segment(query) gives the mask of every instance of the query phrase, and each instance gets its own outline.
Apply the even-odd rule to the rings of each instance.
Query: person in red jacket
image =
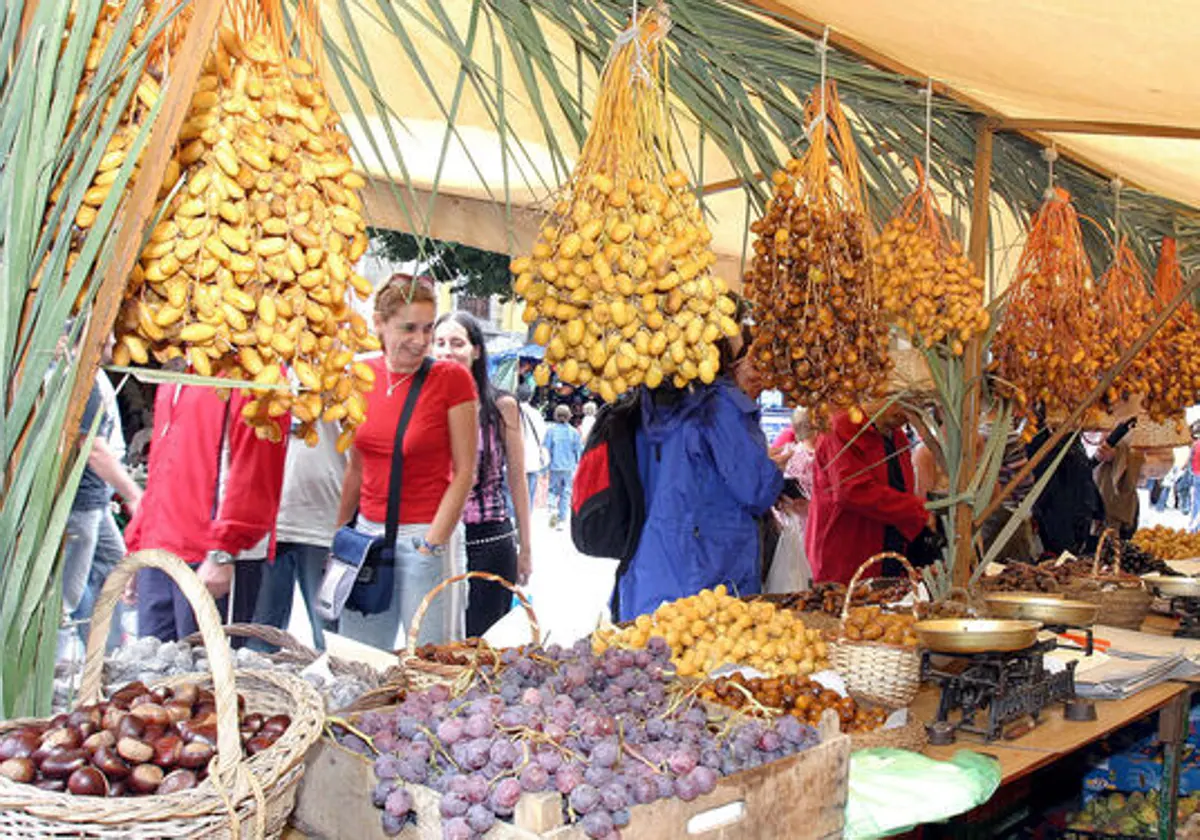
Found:
[[[886,549],[904,553],[908,541],[915,539],[932,519],[921,499],[913,493],[914,474],[903,425],[903,411],[892,404],[871,424],[855,423],[845,411],[834,416],[830,430],[819,437],[816,444],[812,498],[810,502],[805,545],[815,581],[834,581],[848,583],[857,568],[869,557]],[[866,419],[875,415],[881,409],[881,403],[866,408]]]
[[[251,621],[261,580],[262,562],[273,552],[272,535],[280,500],[290,418],[280,416],[278,442],[262,439],[242,418],[242,408],[249,398],[235,392],[225,401],[210,387],[162,385],[157,390],[146,489],[137,512],[124,534],[129,550],[162,549],[175,554],[192,566],[216,600],[219,612],[234,622]],[[137,576],[138,633],[170,642],[194,633],[197,626],[189,603],[170,578],[158,569],[143,569]]]

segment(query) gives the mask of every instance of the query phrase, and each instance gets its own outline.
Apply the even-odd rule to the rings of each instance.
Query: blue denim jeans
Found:
[[[366,615],[347,608],[340,618],[340,632],[345,636],[383,650],[396,650],[398,631],[402,625],[407,632],[416,611],[426,594],[445,579],[444,557],[436,555],[423,555],[412,546],[412,537],[422,537],[428,530],[428,524],[399,525],[395,553],[395,576],[396,588],[389,607],[384,613]],[[419,644],[444,642],[450,601],[449,593],[443,591],[433,601],[423,617],[418,640]],[[358,528],[367,534],[382,533],[382,526],[365,520],[360,515]]]
[[[111,513],[106,509],[98,524],[97,538],[87,582],[77,608],[71,615],[72,620],[87,622],[78,626],[85,643],[90,627],[90,621],[98,595],[109,575],[126,554],[126,547],[123,537]],[[106,648],[110,650],[120,646],[122,633],[122,615],[127,607],[118,600],[115,609]]]
[[[527,483],[529,494],[531,511],[535,506],[535,501],[539,479],[542,472],[527,472]],[[515,513],[511,514],[515,517]]]
[[[264,565],[263,576],[254,613],[254,622],[286,630],[291,617],[295,586],[298,581],[312,630],[314,647],[318,650],[325,650],[324,633],[327,625],[315,614],[315,597],[319,589],[329,551],[326,546],[286,542],[277,544],[274,562]],[[263,652],[274,652],[273,646],[254,638],[248,642],[248,647]]]
[[[564,522],[568,521],[573,471],[552,470],[550,474],[549,489],[549,504],[553,510],[557,498],[557,520]]]

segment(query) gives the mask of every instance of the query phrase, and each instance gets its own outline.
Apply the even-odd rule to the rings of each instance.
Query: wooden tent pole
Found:
[[[980,118],[977,124],[970,235],[968,242],[968,255],[978,271],[986,264],[990,225],[990,204],[995,122],[989,118]],[[978,449],[977,442],[983,383],[982,370],[983,341],[977,334],[968,342],[964,356],[964,376],[963,401],[960,411],[962,422],[962,442],[956,492],[961,495],[966,493],[976,470]],[[961,502],[954,507],[956,541],[953,580],[955,585],[965,587],[969,581],[974,564],[974,537],[973,508],[969,503]]]
[[[179,53],[173,57],[162,89],[163,103],[144,149],[139,169],[113,224],[116,234],[86,329],[67,415],[63,428],[62,446],[71,446],[78,437],[82,414],[100,362],[103,348],[113,329],[128,278],[141,249],[145,229],[153,215],[159,191],[210,47],[214,40],[224,9],[224,0],[190,0],[193,14]]]

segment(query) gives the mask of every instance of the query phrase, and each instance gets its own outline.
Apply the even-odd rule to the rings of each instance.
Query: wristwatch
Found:
[[[234,562],[235,558],[231,553],[223,550],[212,550],[207,553],[207,558],[219,565],[226,565]]]
[[[412,543],[413,547],[417,552],[428,555],[441,555],[445,550],[445,545],[433,544],[423,537],[412,537]]]

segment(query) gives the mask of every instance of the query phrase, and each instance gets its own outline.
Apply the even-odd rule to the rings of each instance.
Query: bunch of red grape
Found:
[[[425,785],[439,793],[444,838],[466,840],[485,833],[499,819],[510,819],[522,792],[557,791],[563,795],[567,820],[579,823],[590,838],[619,838],[634,806],[673,796],[689,801],[714,790],[719,776],[755,767],[816,745],[817,731],[787,715],[775,722],[752,720],[712,728],[703,706],[694,697],[669,693],[671,651],[662,638],[653,638],[645,650],[609,649],[597,658],[586,640],[567,650],[556,646],[505,651],[498,666],[485,668],[475,686],[456,698],[443,686],[409,694],[400,707],[363,714],[357,727],[376,747],[374,805],[383,809],[384,832],[394,835],[416,816],[406,783]],[[369,747],[352,732],[339,733],[342,744],[366,754]]]

